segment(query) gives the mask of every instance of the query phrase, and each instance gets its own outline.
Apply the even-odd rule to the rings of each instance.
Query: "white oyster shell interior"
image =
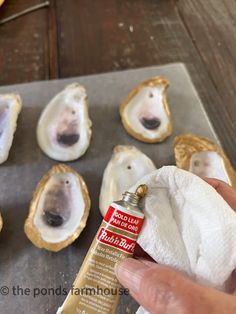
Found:
[[[10,94],[6,94],[4,95],[0,95],[0,164],[7,160],[11,146],[12,146],[13,139],[17,124],[17,119],[22,107],[20,98],[18,95]]]
[[[145,175],[151,173],[156,168],[152,160],[134,146],[122,146],[120,145],[115,147],[114,152],[111,159],[108,164],[104,172],[102,184],[100,194],[99,204],[100,210],[104,217],[109,205],[114,201],[120,200],[122,198],[122,194],[126,191],[133,185],[141,178]]]
[[[226,183],[231,184],[231,182],[226,170],[225,167],[223,158],[216,152],[210,151],[205,151],[203,152],[197,152],[192,155],[190,161],[190,168],[189,170],[193,173],[201,177],[206,177],[219,179],[226,182]]]
[[[61,161],[68,161],[77,159],[84,154],[90,144],[91,132],[91,122],[88,115],[87,101],[86,100],[87,96],[84,87],[76,83],[75,83],[68,86],[61,92],[55,96],[45,108],[40,117],[37,128],[37,135],[38,143],[44,153],[53,159]]]
[[[39,198],[37,209],[34,217],[33,222],[40,235],[43,240],[49,243],[58,243],[63,241],[70,237],[76,230],[79,226],[85,210],[85,204],[82,189],[78,178],[74,174],[65,172],[65,173],[54,174],[47,182]]]
[[[146,138],[152,139],[161,138],[166,132],[168,128],[170,122],[169,117],[167,113],[163,104],[163,97],[164,85],[160,85],[155,87],[147,86],[142,88],[131,100],[126,106],[123,113],[123,119],[125,119],[131,129],[140,134]]]

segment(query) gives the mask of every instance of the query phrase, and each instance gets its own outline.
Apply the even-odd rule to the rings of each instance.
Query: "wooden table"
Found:
[[[227,153],[236,167],[236,72],[236,0],[230,0],[134,0],[51,0],[50,8],[42,9],[4,25],[0,27],[0,85],[89,74],[133,68],[179,61],[186,63],[195,84],[215,129]],[[30,6],[44,1],[42,0],[7,0],[0,10],[0,19]]]
[[[180,61],[186,64],[215,129],[227,153],[236,168],[236,26],[236,0],[230,0],[114,0],[51,0],[50,8],[43,9],[20,18],[7,24],[0,26],[0,85],[10,84],[98,73]],[[22,10],[45,0],[6,0],[5,4],[0,9],[0,19]]]

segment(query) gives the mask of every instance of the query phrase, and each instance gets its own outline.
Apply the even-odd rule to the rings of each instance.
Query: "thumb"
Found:
[[[116,269],[116,274],[118,279],[122,285],[129,289],[130,294],[135,298],[137,302],[145,308],[149,312],[153,314],[179,314],[196,313],[207,314],[212,313],[216,314],[231,313],[236,309],[236,298],[215,290],[197,285],[186,278],[181,274],[170,269],[148,261],[143,262],[130,258],[128,258],[117,264]]]
[[[231,207],[232,209],[236,211],[236,190],[226,183],[220,180],[211,178],[203,178],[204,182],[205,181],[213,187],[224,199]]]

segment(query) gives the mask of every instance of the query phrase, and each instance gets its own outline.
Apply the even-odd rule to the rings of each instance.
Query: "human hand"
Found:
[[[217,179],[207,178],[203,178],[204,182],[205,181],[213,187],[224,199],[231,207],[232,209],[236,211],[236,190],[234,189],[226,183],[222,181]]]
[[[122,285],[129,289],[130,293],[136,300],[140,304],[148,311],[152,314],[193,314],[197,313],[206,314],[236,314],[236,296],[227,294],[214,289],[205,287],[195,283],[185,277],[180,273],[147,260],[137,260],[129,258],[119,263],[116,268],[116,274],[118,279]],[[236,191],[227,184],[222,181],[215,179],[204,178],[205,181],[216,189],[216,190],[236,212]],[[140,249],[136,251],[136,256],[145,256],[143,252]]]
[[[116,274],[118,279],[123,286],[129,289],[130,294],[134,297],[136,301],[152,314],[236,314],[236,297],[211,288],[204,287],[193,282],[185,277],[180,273],[165,267],[149,261],[139,260],[128,258],[119,263],[116,267]]]

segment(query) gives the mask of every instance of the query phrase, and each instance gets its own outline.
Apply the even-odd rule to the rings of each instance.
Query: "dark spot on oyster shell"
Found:
[[[63,182],[52,187],[47,193],[45,197],[44,208],[43,218],[46,224],[53,227],[59,227],[69,219],[71,213],[70,194],[70,187],[65,186]]]
[[[140,119],[140,121],[145,128],[149,130],[153,130],[158,128],[160,126],[161,122],[158,118],[154,117],[155,118],[146,118],[144,117]]]
[[[79,134],[67,134],[63,133],[65,134],[57,134],[57,142],[60,144],[67,146],[72,146],[78,142],[79,140]]]
[[[56,133],[56,139],[57,141],[60,145],[69,147],[74,145],[75,144],[79,141],[80,135],[78,129],[78,121],[76,120],[69,120],[65,117],[59,124]],[[72,114],[75,113],[75,111],[72,111]]]
[[[64,221],[63,217],[54,210],[52,209],[53,210],[48,210],[44,212],[44,219],[47,224],[53,227],[57,227],[62,225]]]

